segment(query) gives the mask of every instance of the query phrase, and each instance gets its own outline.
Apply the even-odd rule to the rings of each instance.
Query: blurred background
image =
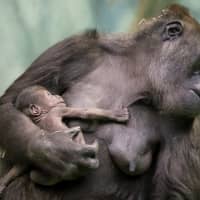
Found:
[[[189,8],[193,16],[200,20],[200,0],[140,0],[0,0],[0,96],[4,92],[7,87],[31,64],[33,60],[39,56],[45,49],[57,42],[71,35],[85,30],[91,28],[96,28],[100,31],[107,32],[129,32],[136,31],[136,25],[138,21],[144,17],[146,18],[155,15],[163,8],[169,4],[176,2],[184,5]]]

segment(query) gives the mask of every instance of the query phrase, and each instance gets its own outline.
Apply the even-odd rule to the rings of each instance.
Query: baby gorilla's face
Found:
[[[53,107],[55,107],[60,104],[64,104],[64,100],[61,96],[57,95],[55,95],[51,94],[48,90],[42,89],[41,89],[37,91],[38,100],[38,104],[45,109],[49,109]]]

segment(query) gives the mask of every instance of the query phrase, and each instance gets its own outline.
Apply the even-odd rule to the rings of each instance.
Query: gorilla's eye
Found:
[[[178,37],[182,35],[183,31],[183,26],[181,22],[177,21],[172,21],[174,22],[171,22],[167,24],[166,25],[162,34],[162,37],[164,41],[168,40],[172,40],[177,38]]]

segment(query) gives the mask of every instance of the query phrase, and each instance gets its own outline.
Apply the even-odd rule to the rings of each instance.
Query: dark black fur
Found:
[[[154,200],[185,199],[199,200],[200,190],[199,170],[200,166],[198,135],[199,130],[197,118],[194,125],[195,118],[199,112],[200,103],[198,95],[200,79],[198,72],[200,66],[198,66],[200,54],[200,25],[190,17],[186,9],[178,6],[173,6],[161,16],[144,24],[140,31],[134,36],[123,35],[119,36],[106,35],[93,32],[78,36],[62,41],[42,54],[31,66],[6,92],[1,98],[0,117],[1,143],[11,158],[25,162],[29,162],[40,168],[61,176],[65,168],[58,169],[58,165],[52,164],[53,156],[41,164],[35,158],[36,153],[52,153],[49,149],[56,148],[56,158],[61,159],[59,147],[62,147],[62,151],[66,150],[62,135],[55,139],[52,135],[40,140],[34,135],[40,131],[30,123],[24,127],[24,121],[29,120],[15,110],[11,104],[20,90],[26,86],[38,84],[44,86],[49,90],[62,95],[70,106],[100,107],[105,108],[129,107],[131,117],[127,125],[121,125],[111,124],[103,125],[93,134],[85,136],[89,141],[99,137],[100,144],[100,167],[97,171],[91,172],[84,178],[71,183],[62,183],[54,188],[37,186],[30,182],[27,177],[21,177],[8,187],[4,197],[7,200],[39,199],[102,200],[141,200],[150,199]],[[150,127],[159,125],[162,138],[159,151],[155,154],[155,160],[147,173],[139,177],[130,177],[123,174],[111,160],[105,142],[110,134],[128,133],[135,130],[136,125],[139,121],[139,129],[148,131]],[[162,37],[166,32],[169,22],[176,24],[184,23],[184,32],[177,38],[170,38],[165,42]],[[138,100],[145,99],[146,95],[152,99],[154,105],[169,115],[163,116],[157,111],[146,106],[137,105]],[[50,147],[46,145],[45,140],[51,143]],[[139,108],[140,112],[136,112]]]

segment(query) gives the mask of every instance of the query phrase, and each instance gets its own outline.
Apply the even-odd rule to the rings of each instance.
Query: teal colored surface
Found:
[[[78,33],[86,29],[92,28],[96,28],[101,31],[110,32],[127,32],[130,28],[136,16],[138,7],[140,1],[134,0],[0,0],[0,96],[4,92],[7,87],[30,65],[32,61],[51,45],[73,34]],[[195,16],[200,19],[200,0],[194,0],[188,1],[186,0],[180,0],[178,1],[190,8]]]

